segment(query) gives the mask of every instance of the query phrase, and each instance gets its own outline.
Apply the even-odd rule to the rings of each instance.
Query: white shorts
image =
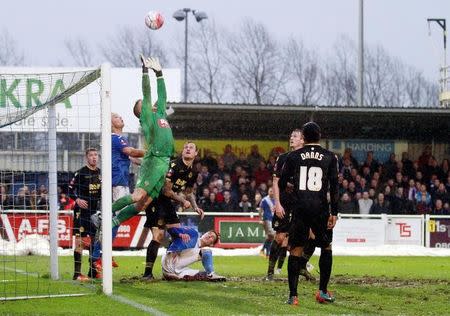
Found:
[[[264,220],[263,225],[266,237],[270,235],[275,235],[275,231],[273,229],[272,225],[272,221],[270,220]]]
[[[116,186],[112,187],[112,201],[114,202],[118,200],[120,198],[130,194],[130,192],[129,187],[123,186]]]
[[[188,266],[200,260],[201,260],[198,247],[193,249],[188,249],[181,252],[171,252],[164,254],[161,261],[162,267],[162,271],[164,276],[169,279],[183,279],[184,276],[194,276],[200,272],[200,270],[192,269]]]

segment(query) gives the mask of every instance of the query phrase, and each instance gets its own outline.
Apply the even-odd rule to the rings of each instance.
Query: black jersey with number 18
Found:
[[[325,149],[318,144],[307,144],[302,148],[289,153],[282,169],[280,181],[282,186],[289,182],[293,181],[294,189],[294,194],[298,211],[302,211],[303,208],[305,211],[326,212],[331,211],[332,215],[337,215],[338,193],[338,182],[337,159],[334,153]],[[330,202],[328,202],[327,195],[330,191]]]

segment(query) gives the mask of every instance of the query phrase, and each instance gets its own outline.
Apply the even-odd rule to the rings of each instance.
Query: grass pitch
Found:
[[[169,315],[271,315],[297,314],[318,315],[344,314],[352,315],[450,315],[450,259],[446,257],[334,257],[333,271],[329,288],[336,295],[336,302],[332,304],[319,304],[315,302],[314,295],[318,287],[317,282],[307,282],[301,278],[299,285],[299,295],[300,305],[295,307],[284,304],[288,294],[286,265],[283,269],[283,273],[274,281],[270,282],[263,281],[267,267],[267,259],[254,256],[250,257],[214,257],[216,272],[229,277],[228,281],[223,283],[193,282],[177,282],[157,281],[149,283],[141,282],[138,277],[144,271],[144,257],[117,257],[120,267],[114,270],[114,294],[140,305],[141,310],[101,294],[101,284],[89,284],[79,285],[70,280],[73,266],[71,257],[62,257],[60,263],[62,281],[54,283],[45,276],[34,277],[39,279],[42,289],[65,293],[89,293],[82,297],[65,298],[35,299],[19,301],[0,302],[0,314],[17,315],[138,315],[146,314],[144,310],[163,313]],[[33,260],[35,269],[45,271],[48,264],[48,257],[27,257]],[[155,271],[155,276],[161,278],[159,259]],[[318,257],[313,257],[311,263],[318,268]],[[4,282],[3,286],[5,290],[11,285]],[[317,269],[312,272],[318,278]]]

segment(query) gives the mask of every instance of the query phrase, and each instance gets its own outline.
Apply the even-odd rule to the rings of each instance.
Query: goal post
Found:
[[[111,81],[110,68],[109,64],[102,64],[101,69],[102,76],[101,95],[102,113],[101,117],[102,123],[101,139],[102,145],[102,230],[107,233],[102,233],[102,249],[103,271],[103,292],[107,295],[112,295],[112,222],[112,186],[111,155]]]
[[[73,205],[66,190],[73,173],[85,165],[85,149],[92,147],[98,149],[101,174],[101,206],[103,231],[111,231],[111,74],[109,63],[95,69],[77,68],[0,68],[0,184],[1,188],[0,221],[0,269],[2,285],[0,289],[0,301],[5,300],[66,295],[73,296],[92,291],[92,287],[80,287],[78,283],[72,280],[74,261],[72,233],[73,223]],[[111,234],[103,234],[102,238],[104,267],[103,292],[112,295]],[[84,254],[82,268],[86,271],[89,265]]]

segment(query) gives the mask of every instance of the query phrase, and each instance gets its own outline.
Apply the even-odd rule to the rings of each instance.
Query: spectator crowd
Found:
[[[399,159],[393,152],[387,161],[381,162],[376,160],[372,151],[367,152],[366,160],[360,163],[353,157],[351,149],[346,149],[339,159],[339,212],[349,214],[425,214],[450,215],[450,172],[448,158],[438,162],[431,153],[431,147],[428,145],[417,160],[411,160],[405,151]],[[272,185],[272,174],[277,155],[276,151],[266,158],[260,154],[257,145],[253,145],[248,156],[241,152],[238,156],[233,152],[231,145],[226,145],[223,154],[216,157],[209,152],[205,153],[203,157],[197,157],[193,167],[198,171],[195,187],[198,205],[207,212],[250,212],[258,210],[261,200],[268,194],[268,190]],[[43,184],[37,190],[30,190],[26,185],[18,189],[15,195],[9,193],[7,185],[0,185],[0,206],[4,209],[48,209],[48,190]],[[59,186],[58,198],[59,208],[68,210],[73,208],[74,203]]]

